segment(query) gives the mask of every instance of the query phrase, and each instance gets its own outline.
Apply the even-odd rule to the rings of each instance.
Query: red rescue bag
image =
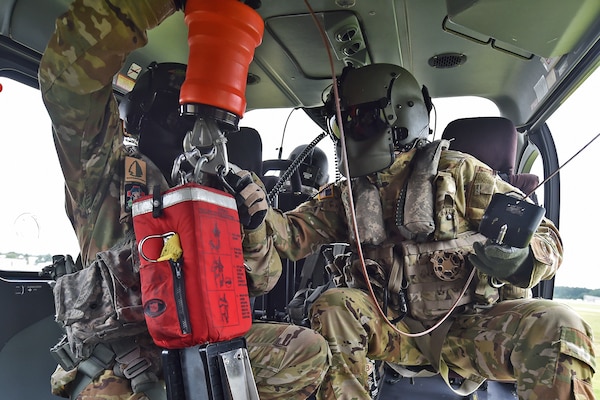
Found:
[[[133,203],[133,223],[141,262],[140,273],[141,287],[145,318],[149,332],[158,346],[171,349],[224,341],[244,335],[251,328],[252,316],[241,244],[241,231],[235,199],[225,192],[193,183],[187,183],[162,193],[160,197],[144,196]]]

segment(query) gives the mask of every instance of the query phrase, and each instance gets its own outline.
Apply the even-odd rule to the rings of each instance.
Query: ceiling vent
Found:
[[[365,41],[358,21],[355,15],[348,13],[337,12],[335,13],[325,13],[323,21],[327,36],[337,59],[341,61],[346,65],[350,65],[355,67],[359,67],[369,63]]]
[[[428,60],[428,64],[432,67],[440,69],[445,69],[457,67],[465,63],[467,59],[466,55],[458,53],[442,53],[444,54],[439,54],[432,57]]]

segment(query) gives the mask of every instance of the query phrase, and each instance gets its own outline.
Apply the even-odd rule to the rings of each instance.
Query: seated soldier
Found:
[[[487,379],[516,381],[518,399],[594,399],[591,382],[595,366],[591,327],[570,308],[552,300],[531,298],[530,289],[542,280],[552,278],[562,262],[562,243],[557,229],[551,220],[544,219],[525,248],[512,247],[487,239],[477,232],[483,214],[495,193],[525,195],[503,180],[489,167],[470,155],[447,149],[447,141],[428,143],[430,99],[411,74],[403,68],[389,64],[373,64],[358,68],[346,67],[338,81],[342,121],[338,121],[334,107],[326,107],[332,132],[337,138],[337,152],[345,150],[347,157],[341,157],[341,169],[347,180],[327,186],[319,195],[288,212],[268,210],[266,236],[253,238],[263,243],[270,239],[282,258],[301,259],[327,243],[350,243],[354,251],[335,259],[338,286],[325,291],[311,307],[310,325],[328,340],[332,354],[332,365],[317,394],[318,399],[369,399],[368,360],[381,360],[408,367],[431,366],[448,381],[448,370],[453,371],[475,386]],[[430,337],[426,334],[429,327],[436,327]]]

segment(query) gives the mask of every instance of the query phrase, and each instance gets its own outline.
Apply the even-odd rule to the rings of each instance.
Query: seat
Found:
[[[292,261],[287,259],[282,259],[283,270],[279,280],[270,292],[257,299],[255,309],[261,319],[272,321],[287,321],[287,306],[296,291],[297,285],[305,260]],[[263,181],[269,195],[269,202],[271,206],[285,212],[291,210],[309,198],[301,192],[301,183],[299,171],[295,170],[290,177],[289,182],[282,182],[280,190],[274,191],[275,186],[279,186],[280,177],[290,166],[293,161],[286,159],[273,159],[262,161]],[[271,171],[280,173],[276,175],[267,175]]]
[[[326,154],[316,147],[303,154],[303,160],[292,173],[288,170],[294,161],[309,145],[302,145],[293,150],[288,159],[279,159],[265,160],[262,167],[264,183],[269,193],[270,203],[273,207],[285,212],[293,209],[302,203],[310,199],[316,193],[319,186],[326,182],[328,176],[326,172],[328,164]],[[270,292],[257,301],[257,307],[261,307],[265,312],[262,318],[269,320],[283,321],[288,319],[288,305],[303,282],[303,270],[306,274],[305,265],[309,266],[308,270],[312,271],[319,254],[296,261],[282,259],[283,269],[281,278]],[[269,171],[279,171],[279,176],[267,175]],[[289,178],[279,182],[283,175],[289,176]],[[320,157],[312,157],[316,152]],[[320,172],[322,168],[324,172]]]
[[[310,198],[302,193],[302,184],[299,171],[297,168],[290,177],[288,186],[286,187],[287,182],[280,183],[280,176],[292,165],[292,160],[284,159],[263,160],[262,168],[264,176],[264,181],[267,191],[270,195],[270,202],[272,206],[283,211],[288,211]],[[271,171],[279,171],[279,176],[271,175],[266,174]],[[281,189],[275,192],[271,192],[279,185],[281,185]]]
[[[277,163],[265,163],[266,169],[263,168],[262,151],[262,140],[258,131],[250,127],[240,127],[239,131],[228,132],[225,136],[227,140],[227,146],[228,160],[243,170],[254,172],[263,182],[267,188],[267,193],[270,189],[271,181],[263,174],[269,170],[285,170],[292,161],[279,159]],[[268,293],[253,299],[253,308],[255,316],[260,319],[283,321],[286,314],[285,308],[288,301],[294,293],[295,277],[299,275],[302,261],[294,262],[282,258],[283,268],[282,275],[273,289]],[[295,186],[300,187],[299,173],[295,173],[293,181]],[[286,204],[286,208],[291,208],[293,204]],[[278,177],[273,177],[278,181]]]
[[[259,133],[256,129],[249,127],[241,127],[238,131],[229,132],[225,135],[227,140],[227,146],[228,160],[243,170],[254,172],[261,180],[264,180],[262,165],[262,140]],[[269,311],[274,308],[271,305],[273,296],[273,289],[271,292],[252,299],[253,311],[256,317],[263,320],[267,316],[272,317],[273,312]],[[281,286],[281,280],[285,280],[283,274],[276,286]]]
[[[249,127],[240,127],[238,131],[226,132],[228,160],[242,169],[256,173],[258,177],[262,177],[262,140],[259,133],[256,129]]]
[[[499,173],[502,178],[525,193],[530,194],[539,185],[539,179],[537,175],[529,173],[515,173],[515,166],[517,151],[517,137],[518,133],[512,121],[503,117],[476,117],[458,119],[449,123],[442,134],[442,139],[450,140],[450,149],[470,154],[486,164]],[[536,200],[534,196],[531,200]]]
[[[280,171],[279,177],[271,176],[266,176],[265,184],[268,191],[272,193],[273,201],[271,205],[284,211],[290,210],[317,194],[320,187],[327,183],[329,179],[328,169],[329,165],[326,153],[313,143],[312,145],[304,144],[296,147],[290,154],[287,159],[264,160],[263,165],[263,174],[266,175],[267,171]],[[293,172],[288,170],[295,165]]]

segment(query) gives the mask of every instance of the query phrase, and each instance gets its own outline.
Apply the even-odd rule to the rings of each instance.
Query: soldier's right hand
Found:
[[[252,176],[248,171],[242,170],[234,174],[230,172],[224,176],[225,181],[230,185],[234,193],[238,209],[240,220],[244,227],[250,230],[258,228],[265,218],[268,210],[268,204],[266,200],[266,193],[258,184],[253,181]]]

